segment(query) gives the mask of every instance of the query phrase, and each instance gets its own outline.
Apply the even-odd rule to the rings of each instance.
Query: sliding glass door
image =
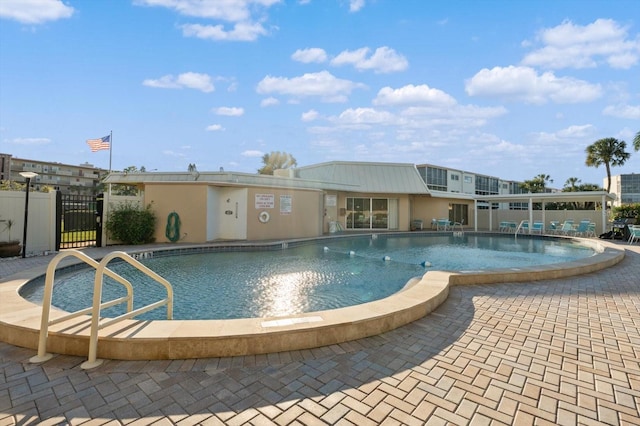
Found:
[[[397,200],[393,199],[379,198],[354,198],[346,198],[347,207],[346,210],[346,229],[397,229]]]

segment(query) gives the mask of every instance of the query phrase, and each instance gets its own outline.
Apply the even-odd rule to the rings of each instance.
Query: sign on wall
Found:
[[[335,195],[326,195],[325,198],[325,205],[328,207],[333,207],[337,206],[337,196]]]
[[[292,196],[290,195],[281,195],[280,198],[280,214],[287,215],[292,213]]]
[[[275,198],[274,194],[255,194],[255,209],[270,209],[274,208],[275,204]]]

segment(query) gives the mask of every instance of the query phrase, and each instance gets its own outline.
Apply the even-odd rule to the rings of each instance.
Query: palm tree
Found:
[[[272,151],[271,153],[263,155],[262,159],[264,166],[257,170],[259,174],[273,175],[274,171],[278,169],[286,169],[291,168],[297,166],[297,162],[293,156],[285,152],[276,151]]]
[[[640,151],[640,131],[636,133],[636,134],[633,141],[634,148],[636,151]]]
[[[526,180],[520,184],[521,189],[522,189],[526,192],[534,193],[538,193],[545,192],[548,183],[553,183],[553,179],[551,179],[550,175],[544,174],[539,174],[530,180]]]
[[[586,159],[586,165],[590,167],[598,167],[603,164],[605,165],[607,176],[607,186],[606,191],[610,193],[611,181],[611,166],[622,166],[631,155],[625,151],[626,147],[626,141],[619,141],[614,138],[603,138],[586,147],[587,158]]]
[[[568,192],[573,192],[577,191],[578,185],[581,181],[579,178],[575,177],[571,177],[566,180],[565,185],[563,191]]]

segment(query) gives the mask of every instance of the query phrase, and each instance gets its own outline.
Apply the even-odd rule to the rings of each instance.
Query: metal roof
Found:
[[[348,182],[356,187],[350,190],[368,193],[426,194],[430,193],[414,164],[398,163],[349,162],[329,162],[315,165],[307,166],[296,169],[296,174],[299,178],[339,183]]]
[[[228,172],[138,172],[130,173],[112,172],[105,178],[104,183],[116,184],[135,185],[161,183],[208,183],[223,186],[247,186],[289,188],[320,190],[355,191],[360,190],[355,185],[339,182],[324,182],[307,179],[244,173]]]

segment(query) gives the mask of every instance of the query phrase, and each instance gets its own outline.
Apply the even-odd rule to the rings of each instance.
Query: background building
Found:
[[[611,177],[611,193],[615,194],[617,198],[613,203],[614,206],[619,206],[626,204],[640,203],[640,174],[631,173],[633,174],[623,174]],[[607,181],[605,177],[603,181],[603,187],[606,187]]]
[[[82,164],[78,166],[37,160],[25,159],[14,157],[10,154],[4,154],[0,153],[0,180],[9,180],[24,183],[25,179],[20,174],[20,172],[34,172],[39,175],[31,180],[31,185],[37,189],[39,189],[44,186],[49,186],[59,191],[64,194],[92,194],[98,192],[98,185],[102,177],[108,173],[107,170],[98,168],[88,163]]]

